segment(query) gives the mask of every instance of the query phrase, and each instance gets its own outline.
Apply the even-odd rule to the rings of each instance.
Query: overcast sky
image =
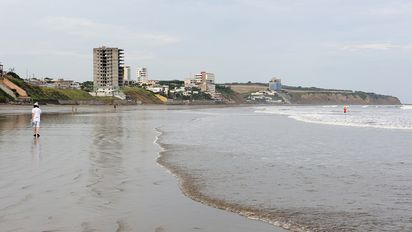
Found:
[[[80,81],[92,80],[92,49],[102,45],[123,48],[125,52],[125,63],[132,67],[134,79],[136,66],[148,67],[150,79],[183,79],[204,70],[215,73],[217,82],[266,82],[275,76],[281,78],[284,84],[370,91],[398,96],[404,103],[412,102],[412,1],[408,0],[221,0],[126,0],[119,1],[107,0],[73,0],[67,1],[45,0],[0,0],[0,62],[8,69],[12,67],[24,78],[27,72],[38,77],[64,78]]]

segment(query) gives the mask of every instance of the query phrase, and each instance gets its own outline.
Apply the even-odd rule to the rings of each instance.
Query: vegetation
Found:
[[[68,97],[69,99],[74,100],[92,100],[96,98],[92,96],[87,92],[83,90],[69,89],[62,89],[57,91],[59,92],[59,93],[64,95]]]
[[[230,100],[234,101],[238,103],[244,103],[245,101],[245,97],[248,95],[243,96],[240,94],[234,91],[229,87],[224,85],[216,85],[216,91],[223,95],[224,98]]]
[[[175,87],[180,87],[184,85],[184,81],[178,80],[173,80],[169,81],[159,81],[159,84],[162,85],[168,85],[170,89],[173,89]]]
[[[0,103],[6,103],[11,100],[12,100],[14,99],[2,90],[0,88]]]
[[[289,86],[283,85],[283,89],[290,90],[308,91],[320,92],[331,91],[348,92],[352,92],[351,90],[347,90],[329,89],[313,87],[292,86]]]
[[[248,81],[247,83],[234,82],[230,83],[225,83],[222,85],[258,85],[265,86],[269,85],[267,83],[255,82]]]
[[[124,86],[123,91],[127,98],[128,99],[136,101],[140,101],[145,104],[162,104],[162,101],[152,92],[140,87],[125,87]]]
[[[376,99],[383,98],[386,96],[373,93],[360,91],[355,91],[355,94],[362,98],[364,100],[369,97],[369,98]]]
[[[47,87],[33,86],[27,83],[16,74],[9,72],[7,78],[12,82],[21,88],[24,89],[33,100],[34,101],[38,101],[46,103],[56,103],[60,100],[91,100],[96,99],[85,91],[81,90],[69,89],[58,89]]]
[[[21,88],[24,89],[31,98],[36,101],[36,100],[47,99],[47,95],[43,93],[43,92],[40,87],[34,86],[28,84],[16,74],[12,72],[10,72],[7,74],[9,80]]]
[[[81,89],[84,91],[88,92],[92,92],[93,90],[93,85],[94,87],[93,81],[86,81],[81,84]]]

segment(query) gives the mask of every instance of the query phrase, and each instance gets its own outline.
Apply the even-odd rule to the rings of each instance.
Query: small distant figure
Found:
[[[345,114],[346,114],[348,110],[347,107],[348,106],[344,106],[343,110]]]
[[[32,113],[32,123],[33,133],[35,137],[40,137],[39,131],[40,129],[40,125],[41,109],[40,110],[38,102],[35,102],[33,106]]]
[[[72,114],[78,113],[77,112],[77,107],[73,106],[72,107]]]

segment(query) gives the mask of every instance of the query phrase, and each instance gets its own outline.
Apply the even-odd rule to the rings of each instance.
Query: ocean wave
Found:
[[[325,105],[321,107],[325,108],[336,108],[339,106],[335,105]]]
[[[412,105],[402,105],[400,108],[404,110],[412,110]]]
[[[279,115],[283,115],[296,120],[308,123],[313,123],[338,126],[365,127],[385,129],[391,129],[412,130],[412,114],[408,111],[404,111],[401,109],[412,109],[412,106],[404,108],[406,106],[398,107],[375,107],[371,108],[360,106],[353,107],[349,109],[349,113],[346,114],[339,110],[322,107],[304,107],[306,106],[299,107],[293,106],[295,107],[268,107],[256,109],[254,113],[262,113]]]

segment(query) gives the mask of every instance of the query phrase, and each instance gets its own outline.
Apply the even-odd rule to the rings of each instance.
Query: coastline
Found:
[[[251,220],[259,221],[270,224],[272,226],[294,232],[308,232],[310,231],[303,226],[295,224],[291,224],[286,217],[286,216],[279,213],[279,215],[271,215],[258,209],[246,207],[239,204],[234,204],[218,199],[211,198],[200,191],[199,187],[195,185],[196,179],[193,179],[190,175],[182,169],[172,164],[167,161],[168,151],[170,149],[167,144],[162,143],[162,137],[166,133],[158,128],[155,129],[160,133],[155,141],[161,149],[157,159],[157,163],[168,170],[178,181],[179,186],[183,194],[187,197],[195,201],[214,208],[238,214]]]
[[[30,129],[23,127],[27,118],[20,116],[28,113],[23,108],[9,114],[3,114],[5,110],[0,112],[2,123],[6,123],[8,127],[1,127],[0,142],[5,143],[11,135],[15,140],[14,148],[5,146],[3,151],[8,154],[0,164],[10,167],[0,172],[6,179],[0,180],[2,197],[0,206],[12,205],[0,214],[0,221],[5,230],[27,231],[33,228],[44,231],[54,230],[73,231],[173,231],[177,232],[202,230],[203,231],[247,232],[252,231],[281,231],[268,224],[248,219],[239,215],[213,208],[191,200],[181,193],[176,178],[156,161],[161,149],[155,142],[158,135],[155,129],[163,122],[157,120],[151,121],[151,117],[159,114],[159,110],[170,110],[163,106],[140,109],[130,108],[111,112],[88,112],[84,114],[72,115],[63,108],[59,107],[45,117],[43,121],[45,126],[38,145],[26,133],[30,134]],[[119,128],[112,127],[110,123],[100,123],[109,120],[120,120],[120,124],[129,125],[127,118],[133,119],[136,115],[141,123],[131,126]],[[57,146],[63,134],[66,139],[70,139],[71,143],[64,143]],[[32,155],[26,156],[26,152],[32,153],[36,163],[34,167],[30,159]],[[62,133],[60,123],[69,126]],[[8,164],[11,161],[19,163],[18,167]],[[17,195],[12,190],[17,188],[21,189]],[[104,134],[107,129],[113,132],[109,135]],[[129,149],[117,151],[121,147]],[[20,196],[27,200],[21,202]],[[77,133],[80,128],[83,135]],[[14,118],[21,118],[16,123]],[[48,223],[40,223],[46,219]],[[106,144],[103,151],[102,144]],[[13,176],[6,175],[13,172]],[[31,211],[25,210],[29,206]],[[77,144],[74,148],[72,143]],[[88,122],[84,127],[84,122]]]
[[[158,162],[169,170],[178,180],[182,191],[187,197],[212,207],[239,214],[251,219],[263,221],[291,231],[363,231],[368,230],[391,231],[409,226],[404,220],[409,216],[402,211],[408,205],[398,206],[396,201],[403,201],[404,197],[397,195],[397,191],[408,195],[406,190],[410,186],[402,181],[403,176],[398,176],[397,170],[407,170],[410,163],[408,154],[408,131],[379,128],[366,128],[347,125],[343,127],[317,123],[307,123],[282,115],[255,114],[255,108],[249,109],[232,109],[193,111],[191,121],[184,128],[177,125],[165,125],[159,129],[161,133],[157,142],[162,148]],[[398,112],[389,107],[393,117],[386,117],[396,122]],[[376,112],[360,107],[366,115]],[[381,176],[381,181],[372,181],[375,176]],[[362,118],[368,118],[359,112],[353,111]],[[391,212],[384,211],[385,207],[392,207]],[[369,139],[375,141],[368,144],[362,144]],[[365,145],[371,152],[364,154]],[[396,153],[392,153],[392,146],[397,147]],[[298,135],[304,138],[295,143]],[[383,108],[378,108],[378,112],[387,112]],[[388,187],[381,191],[383,186],[396,186],[396,188]],[[273,132],[273,136],[265,136]],[[353,146],[347,147],[348,142]],[[388,203],[378,204],[384,201]]]

